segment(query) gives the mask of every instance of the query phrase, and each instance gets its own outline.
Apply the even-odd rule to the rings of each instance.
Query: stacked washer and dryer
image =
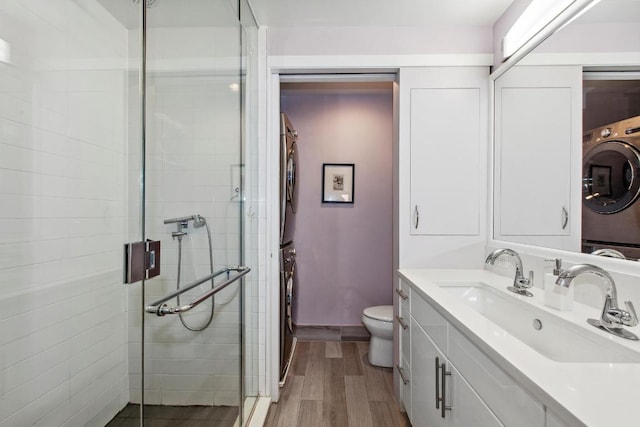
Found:
[[[295,347],[296,340],[294,336],[292,316],[297,277],[295,270],[296,264],[296,251],[293,240],[295,228],[295,215],[297,210],[298,192],[296,184],[297,178],[297,133],[285,113],[281,113],[280,134],[280,386],[283,386]]]
[[[612,256],[616,254],[631,259],[640,259],[640,160],[640,115],[587,131],[583,139],[583,198],[582,221],[582,252],[590,253],[597,251],[605,255]]]

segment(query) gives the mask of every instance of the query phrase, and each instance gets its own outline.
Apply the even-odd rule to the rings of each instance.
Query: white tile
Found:
[[[184,391],[188,392],[193,391],[199,392],[200,391],[214,391],[214,376],[211,374],[208,375],[202,374],[196,375],[162,375],[162,384],[163,390]],[[217,383],[217,378],[215,380]]]
[[[0,401],[0,415],[4,415],[4,417],[25,407],[51,391],[56,389],[62,385],[65,385],[68,377],[69,362],[65,361],[31,380],[3,395]]]
[[[49,370],[64,363],[69,357],[69,351],[65,344],[61,343],[33,356],[23,360],[0,371],[0,395],[3,395],[9,391],[14,389]]]
[[[182,391],[164,390],[162,393],[162,404],[167,405],[211,405],[214,400],[214,392],[208,391]]]

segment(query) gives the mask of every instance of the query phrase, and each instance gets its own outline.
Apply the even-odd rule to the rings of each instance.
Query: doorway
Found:
[[[297,133],[297,182],[298,202],[293,239],[296,249],[296,287],[293,295],[292,314],[296,334],[306,340],[312,335],[319,339],[366,339],[368,335],[360,321],[362,310],[368,306],[391,304],[391,287],[393,275],[393,184],[396,137],[394,133],[394,74],[366,74],[338,75],[281,75],[279,81],[279,111],[286,113]],[[323,171],[332,165],[353,167],[353,189],[348,189],[353,198],[348,203],[330,203],[323,199]]]

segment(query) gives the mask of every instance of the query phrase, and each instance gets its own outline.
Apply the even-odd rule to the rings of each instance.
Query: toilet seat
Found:
[[[373,320],[384,322],[393,322],[393,306],[389,305],[383,305],[381,306],[375,306],[366,308],[363,312],[363,315]]]

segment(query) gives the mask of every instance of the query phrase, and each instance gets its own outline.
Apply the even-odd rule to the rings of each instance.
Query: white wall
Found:
[[[126,158],[125,101],[127,49],[127,32],[96,3],[56,0],[47,2],[25,1],[5,1],[0,8],[0,37],[11,46],[11,59],[0,66],[0,426],[104,425],[128,400],[126,345],[126,289],[121,283],[121,245],[126,236]]]
[[[555,33],[532,52],[532,54],[551,53],[590,53],[599,52],[611,55],[618,52],[633,53],[637,55],[640,44],[640,33],[637,22],[581,23],[575,21]],[[593,11],[597,11],[594,7]]]
[[[426,28],[410,27],[335,27],[268,28],[267,33],[267,52],[269,56],[306,55],[394,55],[427,54],[465,54],[492,53],[492,31],[490,27],[457,27],[444,25]]]

